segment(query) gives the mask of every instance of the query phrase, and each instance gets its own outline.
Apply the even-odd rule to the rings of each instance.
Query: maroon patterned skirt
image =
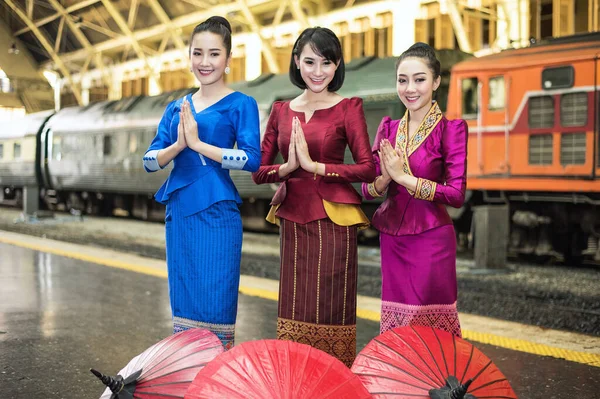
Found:
[[[277,339],[294,341],[310,345],[334,356],[350,367],[356,355],[356,312],[357,290],[357,227],[336,226],[330,219],[323,219],[303,224],[296,223],[280,218],[281,258],[279,302],[277,332]]]

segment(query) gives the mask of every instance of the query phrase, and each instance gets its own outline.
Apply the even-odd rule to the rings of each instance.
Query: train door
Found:
[[[51,160],[52,152],[52,132],[50,126],[44,126],[42,131],[40,135],[40,154],[39,158],[40,180],[42,187],[48,189],[53,189],[49,171],[49,161]]]
[[[593,171],[593,175],[594,179],[600,179],[600,92],[599,88],[600,78],[600,52],[594,56],[594,80],[593,109],[592,116],[593,120],[592,124],[594,131],[594,148],[595,168]]]

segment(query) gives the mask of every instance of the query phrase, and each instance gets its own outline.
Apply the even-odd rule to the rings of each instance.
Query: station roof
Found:
[[[107,64],[126,61],[130,59],[140,59],[174,48],[185,48],[190,34],[194,26],[214,15],[225,16],[232,25],[233,33],[252,32],[263,26],[281,23],[289,20],[306,21],[308,17],[324,11],[324,7],[330,10],[347,6],[347,0],[329,0],[326,5],[320,0],[299,1],[294,0],[117,0],[4,0],[0,4],[0,22],[7,27],[13,43],[29,51],[38,66],[49,66],[64,75],[68,72],[73,73]],[[352,4],[364,3],[368,0],[359,0]]]

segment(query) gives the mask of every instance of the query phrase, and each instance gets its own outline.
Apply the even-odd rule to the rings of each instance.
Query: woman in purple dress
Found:
[[[396,63],[398,96],[408,110],[400,121],[385,117],[380,124],[372,150],[378,176],[373,182],[362,184],[362,192],[366,199],[388,195],[374,215],[372,223],[380,232],[382,272],[382,294],[381,333],[395,327],[411,325],[429,326],[447,331],[461,337],[457,308],[456,239],[452,221],[445,206],[462,207],[466,190],[467,126],[464,120],[447,120],[442,114],[437,102],[433,100],[433,94],[440,84],[440,65],[432,48],[425,43],[416,43],[401,55]]]

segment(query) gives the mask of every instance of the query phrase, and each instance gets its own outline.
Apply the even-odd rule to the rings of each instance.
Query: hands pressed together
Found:
[[[306,171],[313,173],[317,173],[318,163],[312,160],[310,156],[307,143],[298,117],[294,117],[292,121],[292,129],[288,154],[288,161],[282,165],[280,169],[283,169],[284,175],[286,175],[294,171],[300,167]]]
[[[187,147],[194,149],[201,143],[198,134],[198,127],[189,102],[187,98],[184,98],[181,106],[180,115],[180,120],[178,126],[178,136],[176,144],[179,150],[182,150]]]
[[[383,139],[380,143],[380,150],[378,151],[380,162],[382,178],[389,183],[390,179],[397,182],[406,174],[403,169],[404,159],[404,155],[400,149],[394,149],[388,139]]]

